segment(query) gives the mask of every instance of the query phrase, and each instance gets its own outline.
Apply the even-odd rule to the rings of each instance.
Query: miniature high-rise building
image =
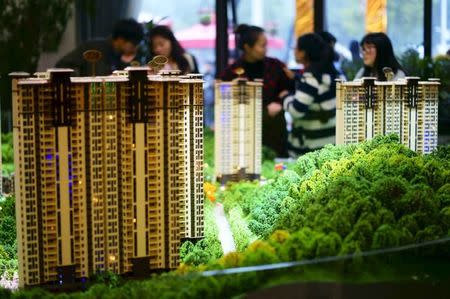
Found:
[[[71,70],[55,69],[36,78],[13,80],[14,100],[14,132],[16,175],[16,205],[20,285],[72,282],[97,272],[108,271],[120,274],[131,272],[136,275],[177,267],[179,262],[179,248],[182,238],[203,238],[203,143],[202,108],[203,95],[201,75],[181,76],[172,73],[148,76],[148,68],[131,68],[126,72],[116,76],[100,77],[70,77]]]
[[[215,93],[215,176],[222,183],[229,181],[237,181],[241,179],[259,179],[261,171],[262,131],[262,81],[249,81],[239,78],[229,82],[216,82]]]
[[[394,133],[398,135],[402,144],[419,153],[429,153],[437,147],[438,109],[438,103],[439,97],[438,92],[439,84],[438,80],[419,81],[417,77],[408,77],[404,80],[381,82],[371,78],[366,78],[350,82],[338,82],[337,87],[336,144],[345,144],[358,143],[378,135],[384,135]]]

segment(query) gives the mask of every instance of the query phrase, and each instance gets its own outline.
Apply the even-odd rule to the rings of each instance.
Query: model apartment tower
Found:
[[[438,80],[419,81],[418,77],[409,77],[405,79],[396,81],[377,82],[374,78],[364,78],[354,81],[337,83],[336,144],[343,144],[358,143],[378,135],[384,135],[394,133],[399,136],[402,144],[419,153],[428,153],[436,149],[438,134],[438,89],[440,84]]]
[[[137,67],[115,76],[99,77],[70,77],[71,69],[53,69],[35,78],[13,79],[14,139],[16,174],[15,186],[20,286],[29,285],[72,282],[102,271],[140,275],[155,271],[177,268],[179,261],[179,247],[182,239],[203,238],[203,83],[201,75],[180,76],[175,72],[149,76],[145,67]]]
[[[223,184],[229,181],[237,181],[243,179],[259,179],[261,171],[262,131],[262,81],[249,81],[245,79],[238,78],[230,82],[225,82],[217,81],[215,87],[215,164],[216,178]]]

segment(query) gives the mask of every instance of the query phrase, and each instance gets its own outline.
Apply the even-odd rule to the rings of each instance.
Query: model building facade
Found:
[[[20,285],[70,282],[104,270],[119,273],[145,274],[151,271],[176,268],[179,262],[179,247],[182,239],[203,237],[203,92],[201,75],[180,76],[176,73],[148,76],[146,68],[130,68],[127,72],[116,76],[70,78],[71,71],[63,69],[50,70],[46,77],[12,80],[16,90],[14,97],[14,133],[16,173],[16,205]]]
[[[364,78],[360,80],[349,82],[337,82],[337,109],[336,144],[343,144],[358,143],[375,136],[394,133],[399,136],[402,144],[419,153],[428,153],[436,149],[438,134],[438,92],[439,84],[438,80],[419,81],[417,77],[408,77],[404,80],[381,82],[377,81],[373,78]]]
[[[259,81],[253,82],[238,78],[230,82],[216,82],[215,91],[215,164],[216,178],[222,183],[229,181],[236,181],[242,179],[258,179],[261,173],[262,111],[262,82]]]

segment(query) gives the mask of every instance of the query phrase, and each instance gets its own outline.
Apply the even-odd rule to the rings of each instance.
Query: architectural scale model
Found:
[[[404,80],[380,82],[372,78],[363,78],[359,80],[348,82],[337,82],[336,144],[345,144],[358,143],[372,138],[376,135],[382,135],[394,133],[399,136],[402,144],[419,153],[429,153],[436,148],[438,140],[438,91],[440,83],[438,79],[430,79],[426,81],[421,81],[416,77],[408,77]]]
[[[181,76],[176,72],[167,72],[156,75],[148,75],[148,67],[132,67],[121,73],[106,77],[70,77],[71,69],[53,69],[34,78],[13,79],[14,142],[16,175],[15,191],[20,285],[61,284],[82,280],[94,273],[108,271],[120,274],[129,273],[139,276],[150,272],[176,268],[179,263],[179,248],[182,240],[203,238],[203,76],[196,74]]]
[[[215,85],[215,164],[216,178],[223,184],[229,181],[237,181],[241,179],[259,179],[261,171],[262,131],[262,81],[248,81],[245,79],[239,78],[229,82],[224,82],[218,81]]]

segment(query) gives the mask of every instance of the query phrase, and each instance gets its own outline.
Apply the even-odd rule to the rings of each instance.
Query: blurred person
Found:
[[[352,57],[352,62],[356,64],[361,64],[361,66],[363,62],[361,56],[359,42],[356,40],[351,40],[349,44],[349,49],[351,53]]]
[[[363,37],[360,43],[363,59],[364,66],[359,70],[355,77],[357,79],[364,77],[375,77],[381,81],[386,81],[386,77],[383,71],[383,68],[387,67],[391,68],[394,74],[393,80],[397,80],[406,76],[402,67],[395,56],[392,44],[388,36],[385,33],[379,32],[377,33],[370,33]]]
[[[56,63],[56,67],[63,68],[71,68],[75,70],[75,75],[82,76],[88,76],[92,75],[92,66],[90,62],[86,61],[83,57],[83,53],[88,50],[96,50],[102,53],[102,57],[95,63],[95,75],[109,75],[116,70],[121,70],[130,64],[135,60],[137,52],[137,48],[143,37],[143,26],[133,19],[124,19],[118,21],[114,26],[111,37],[104,39],[98,39],[87,41],[63,57]]]
[[[361,55],[359,43],[357,40],[351,40],[349,44],[349,48],[352,58],[351,60],[345,59],[343,59],[341,63],[341,67],[342,71],[349,80],[353,80],[355,77],[357,73],[363,65],[363,61],[361,57]]]
[[[323,31],[316,33],[320,36],[321,36],[324,41],[332,48],[333,52],[333,62],[336,68],[342,75],[343,73],[341,65],[343,60],[343,58],[337,51],[336,53],[335,47],[337,40],[335,36],[329,32],[325,31]]]
[[[317,34],[322,37],[323,40],[334,50],[335,45],[337,41],[336,37],[329,32],[325,31],[324,31],[317,33]]]
[[[296,76],[295,81],[295,92],[282,91],[279,96],[283,98],[284,109],[291,115],[293,121],[292,128],[288,138],[288,143],[289,155],[294,158],[305,153],[318,149],[327,144],[335,144],[335,138],[336,79],[340,76],[333,63],[334,55],[333,50],[329,44],[325,42],[319,34],[311,33],[299,36],[295,50],[295,56],[296,62],[304,65],[304,71],[302,75]]]
[[[259,27],[242,24],[236,28],[235,32],[237,39],[237,47],[243,53],[238,59],[219,74],[218,78],[224,81],[230,81],[238,77],[238,70],[244,70],[242,77],[246,77],[248,80],[263,79],[263,112],[262,143],[275,151],[278,157],[287,157],[287,135],[286,122],[281,100],[278,96],[280,92],[289,88],[291,84],[290,82],[294,75],[287,68],[284,63],[275,58],[267,57],[267,38],[263,29]]]
[[[149,41],[151,57],[158,55],[162,55],[168,58],[168,62],[164,66],[163,70],[180,70],[183,74],[192,73],[199,73],[197,62],[194,56],[186,52],[176,38],[174,34],[169,27],[163,25],[159,25],[152,28],[149,32]]]

